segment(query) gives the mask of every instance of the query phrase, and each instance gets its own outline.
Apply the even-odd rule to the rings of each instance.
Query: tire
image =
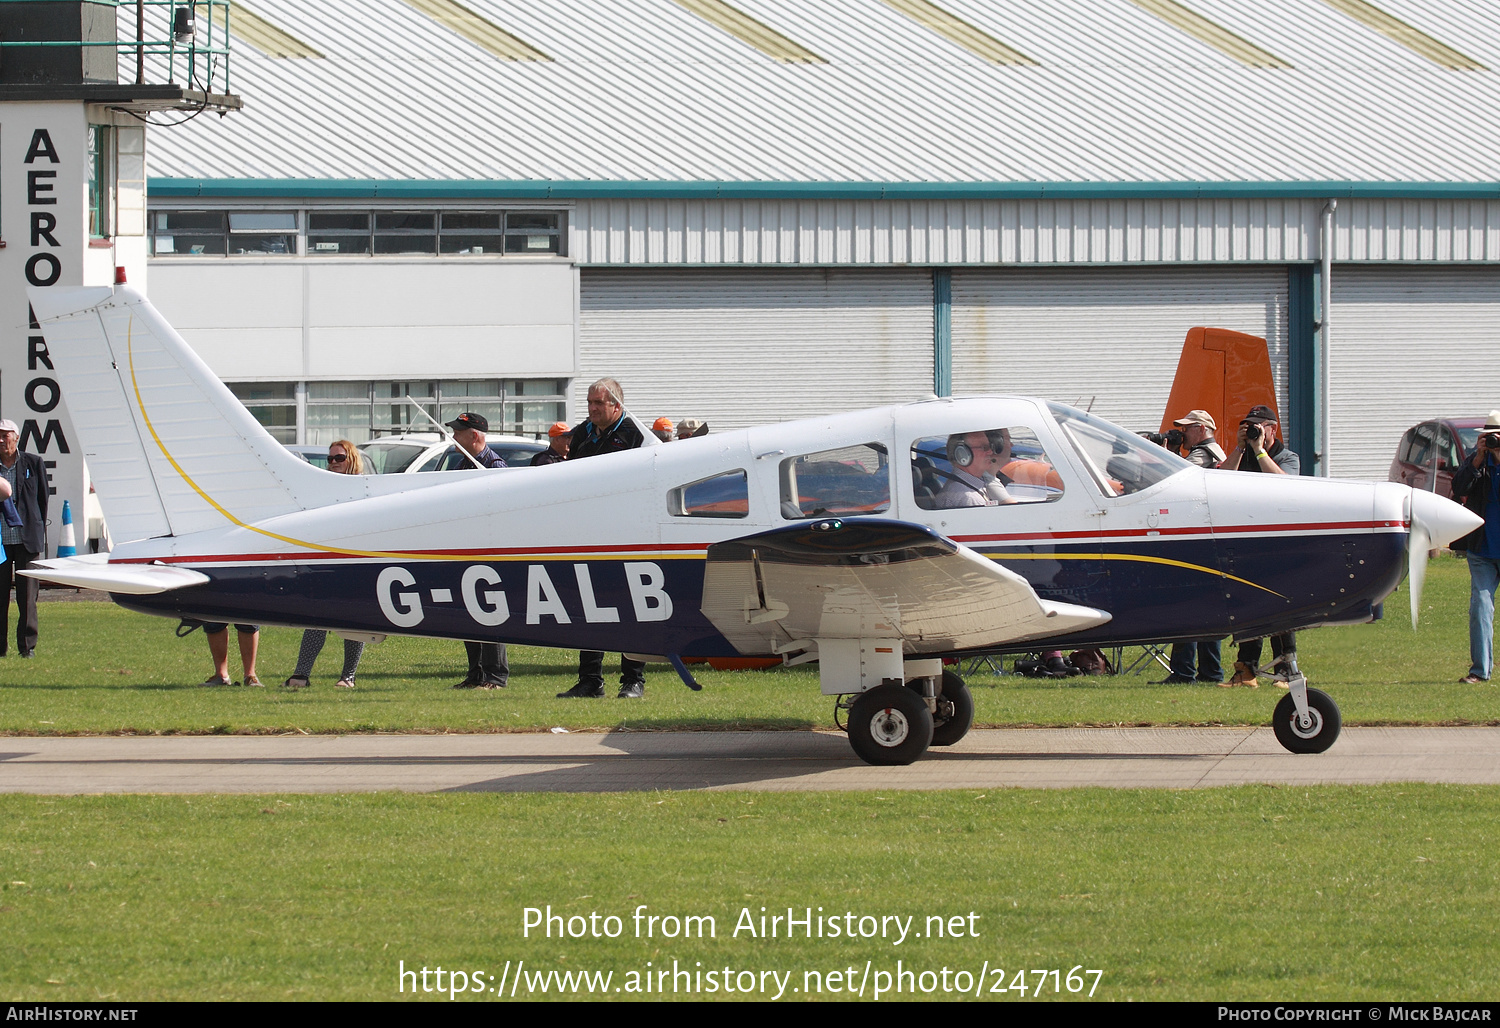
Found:
[[[853,751],[866,763],[878,766],[899,766],[911,764],[925,753],[933,739],[933,718],[922,696],[903,686],[890,684],[879,686],[860,695],[849,709],[848,735]]]
[[[971,729],[974,713],[974,704],[972,694],[961,678],[953,671],[943,670],[937,714],[934,719],[932,746],[950,746],[960,741]]]
[[[1273,716],[1273,729],[1278,742],[1290,752],[1307,754],[1324,752],[1333,745],[1341,731],[1341,714],[1333,699],[1321,690],[1309,688],[1307,692],[1308,705],[1313,724],[1309,730],[1298,725],[1295,705],[1291,695],[1284,695],[1277,704]]]

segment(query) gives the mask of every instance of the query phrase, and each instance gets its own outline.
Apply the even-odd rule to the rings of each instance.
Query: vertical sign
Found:
[[[84,106],[81,102],[0,104],[0,237],[5,243],[0,252],[0,416],[14,421],[21,427],[20,448],[42,456],[49,475],[51,523],[47,530],[48,553],[54,552],[59,538],[63,500],[71,504],[80,547],[84,546],[86,481],[83,454],[67,412],[43,331],[31,313],[26,288],[82,285],[88,235],[87,134]]]

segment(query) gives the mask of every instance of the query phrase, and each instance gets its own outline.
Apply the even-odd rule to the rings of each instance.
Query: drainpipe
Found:
[[[1330,340],[1329,326],[1331,307],[1331,269],[1333,245],[1333,220],[1338,201],[1330,199],[1322,210],[1320,244],[1321,258],[1320,307],[1317,325],[1319,358],[1319,451],[1316,455],[1319,476],[1332,478],[1330,453],[1331,431]]]

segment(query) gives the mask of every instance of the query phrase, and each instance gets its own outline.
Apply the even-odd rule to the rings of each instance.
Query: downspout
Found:
[[[1318,464],[1318,475],[1332,478],[1330,453],[1331,431],[1330,345],[1331,281],[1331,269],[1333,245],[1333,222],[1337,201],[1330,198],[1322,212],[1320,247],[1321,261],[1319,319],[1317,323],[1319,360],[1319,411],[1318,452],[1315,456]]]
[[[933,268],[932,273],[933,307],[933,392],[937,397],[952,396],[952,271],[948,268]]]

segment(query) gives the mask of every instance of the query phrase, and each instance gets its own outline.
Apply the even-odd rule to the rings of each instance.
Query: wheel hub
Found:
[[[884,708],[875,715],[871,722],[871,736],[876,743],[884,747],[895,747],[901,745],[909,736],[910,726],[906,717],[902,712],[893,708]]]
[[[1293,734],[1302,739],[1311,739],[1317,737],[1323,729],[1323,718],[1316,708],[1309,706],[1306,724],[1294,711],[1290,725]]]

